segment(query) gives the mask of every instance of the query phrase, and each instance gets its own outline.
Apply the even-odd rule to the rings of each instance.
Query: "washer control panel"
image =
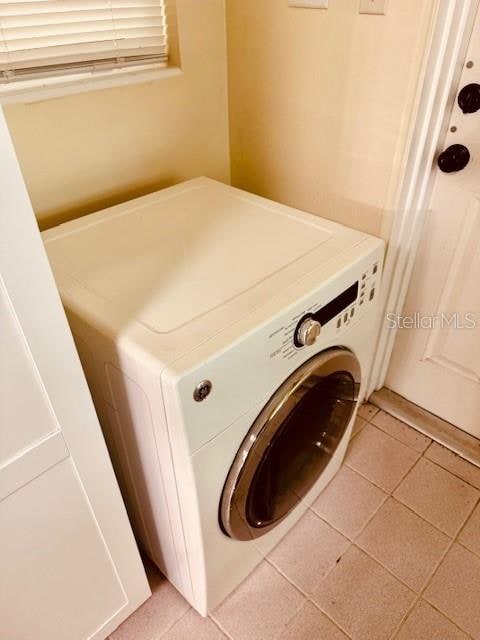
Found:
[[[375,299],[378,276],[380,265],[376,262],[368,267],[355,282],[342,291],[332,299],[325,303],[318,302],[298,313],[286,324],[272,332],[269,337],[275,347],[270,353],[270,358],[292,359],[302,349],[314,345],[321,335],[329,339],[340,333],[349,326],[366,311],[369,304]]]
[[[303,316],[298,323],[294,335],[294,345],[298,348],[313,345],[320,332],[320,328],[344,312],[348,315],[347,309],[356,301],[359,295],[360,285],[358,281],[343,291],[337,296],[326,304],[322,306],[314,313],[308,313]]]

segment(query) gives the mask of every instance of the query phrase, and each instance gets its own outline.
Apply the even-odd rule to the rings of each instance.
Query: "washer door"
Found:
[[[254,422],[235,458],[226,480],[220,503],[220,524],[226,534],[238,540],[250,540],[266,533],[287,516],[316,482],[334,454],[349,424],[357,401],[360,384],[360,366],[356,357],[348,349],[334,348],[316,355],[294,372],[277,390]]]

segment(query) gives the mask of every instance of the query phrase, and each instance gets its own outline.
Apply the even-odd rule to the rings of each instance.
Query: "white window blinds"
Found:
[[[10,82],[15,80],[120,67],[135,64],[166,63],[168,54],[167,31],[165,0],[21,0],[13,1],[0,0],[0,83]]]

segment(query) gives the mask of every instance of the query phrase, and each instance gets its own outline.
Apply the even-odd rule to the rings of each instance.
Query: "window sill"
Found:
[[[0,86],[0,105],[16,103],[28,103],[46,100],[89,91],[148,82],[180,75],[183,71],[178,67],[161,66],[149,64],[132,68],[116,69],[100,72],[92,72],[22,81]]]

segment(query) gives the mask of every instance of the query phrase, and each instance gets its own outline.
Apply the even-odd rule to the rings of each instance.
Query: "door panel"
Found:
[[[150,591],[72,338],[47,259],[3,115],[0,109],[0,147],[2,151],[2,170],[0,174],[0,209],[2,220],[0,239],[0,408],[0,638],[12,640],[88,640],[102,640],[149,596]]]
[[[60,427],[56,419],[37,370],[20,328],[2,279],[0,278],[0,351],[1,355],[0,372],[0,388],[2,392],[0,431],[1,450],[0,466],[5,464],[8,459],[18,454],[32,443],[60,430]],[[25,426],[21,429],[11,428],[19,422]],[[20,379],[22,384],[17,384]]]
[[[478,249],[480,242],[480,197],[473,196],[460,223],[462,230],[454,251],[451,265],[441,292],[437,315],[446,310],[459,312],[466,326],[466,330],[461,330],[453,324],[447,324],[443,328],[439,325],[433,329],[427,341],[424,359],[450,369],[457,375],[478,384],[480,380],[480,342],[478,331],[468,329],[469,324],[480,319],[480,296],[478,289],[480,274],[480,253]]]
[[[127,605],[127,599],[103,539],[100,535],[72,461],[69,457],[21,488],[0,503],[0,547],[5,558],[14,558],[15,562],[2,562],[2,592],[0,596],[2,603],[11,603],[13,598],[19,603],[19,607],[1,606],[1,636],[10,640],[43,639],[64,640],[66,636],[70,638],[91,638],[105,622]]]
[[[444,173],[437,169],[429,210],[402,316],[417,318],[416,327],[423,321],[422,328],[399,329],[385,386],[480,439],[480,156],[480,110],[473,113],[462,113],[456,98],[463,86],[473,83],[480,84],[480,12],[476,19],[460,81],[456,93],[444,149],[454,144],[462,144],[470,150],[470,161],[463,171]]]

